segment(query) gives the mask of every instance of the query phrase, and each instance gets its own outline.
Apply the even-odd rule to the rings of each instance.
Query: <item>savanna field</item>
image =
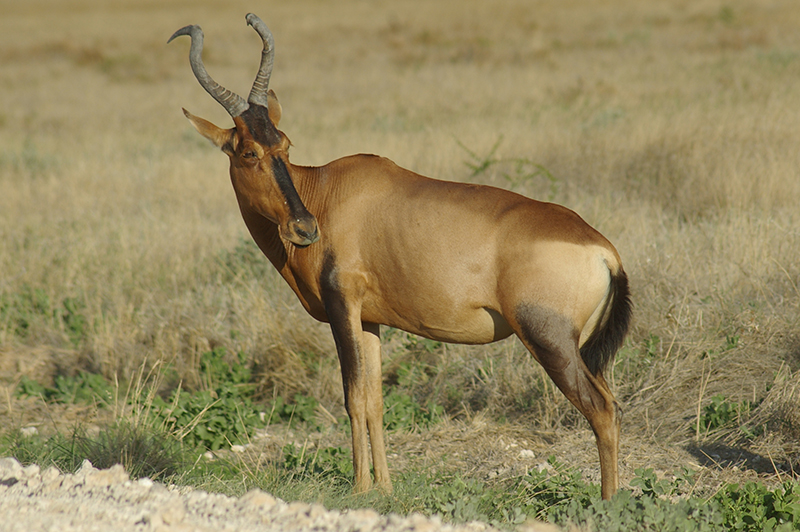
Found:
[[[70,471],[87,458],[99,468],[122,462],[131,474],[238,496],[255,486],[286,500],[315,501],[336,508],[372,507],[382,512],[439,514],[446,523],[480,519],[508,529],[534,518],[581,530],[797,530],[800,524],[800,9],[795,1],[667,2],[396,1],[196,2],[1,0],[0,19],[0,455]],[[228,128],[233,121],[199,86],[188,65],[188,38],[165,44],[176,28],[199,23],[205,32],[204,64],[219,83],[246,96],[258,66],[262,43],[243,18],[251,10],[275,33],[276,57],[271,83],[284,109],[280,127],[292,141],[291,162],[315,166],[352,153],[378,153],[413,171],[442,179],[490,184],[572,208],[616,245],[631,282],[635,314],[630,333],[607,376],[624,411],[620,456],[622,492],[611,502],[599,503],[599,465],[592,430],[515,338],[487,346],[448,345],[382,328],[387,447],[395,494],[352,495],[349,435],[336,353],[329,327],[310,318],[246,233],[230,183],[227,157],[195,133],[180,107]]]

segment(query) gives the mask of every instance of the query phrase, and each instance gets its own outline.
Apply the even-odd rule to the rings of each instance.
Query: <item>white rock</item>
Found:
[[[85,483],[88,488],[113,486],[113,485],[125,483],[129,478],[122,465],[118,464],[106,470],[97,470],[92,474],[86,477]]]
[[[269,510],[277,504],[277,500],[271,495],[257,489],[253,489],[239,499],[239,505],[243,508],[255,508]]]
[[[180,523],[186,518],[186,510],[183,502],[179,500],[176,500],[160,510],[159,515],[164,524],[171,525],[175,525]]]
[[[50,466],[42,473],[41,477],[44,482],[49,484],[54,482],[57,480],[61,483],[59,478],[61,475],[60,471],[54,466]]]
[[[0,479],[20,478],[23,469],[20,463],[14,458],[2,458],[0,461]]]
[[[23,471],[24,476],[30,479],[39,475],[40,471],[40,467],[36,464],[32,464],[24,468]]]
[[[95,469],[89,460],[84,459],[82,463],[81,467],[78,471],[77,474],[91,474]]]

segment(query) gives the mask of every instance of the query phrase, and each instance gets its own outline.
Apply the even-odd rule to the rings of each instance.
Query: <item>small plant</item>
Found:
[[[657,355],[660,349],[661,343],[661,338],[656,335],[651,333],[644,341],[644,355],[648,361],[652,361]]]
[[[81,299],[68,297],[62,301],[62,308],[58,309],[56,313],[63,325],[67,335],[73,345],[78,346],[88,332],[88,322],[84,314],[85,304]]]
[[[217,392],[207,390],[193,393],[182,393],[178,390],[174,391],[168,402],[156,396],[153,400],[151,415],[186,445],[192,449],[215,450],[235,444],[247,442],[255,429],[263,427],[259,412],[250,399],[231,392],[231,387],[223,387]]]
[[[711,402],[704,407],[702,413],[698,419],[698,424],[700,433],[706,434],[732,425],[736,423],[748,437],[756,437],[761,430],[760,427],[753,428],[749,427],[743,423],[744,419],[748,416],[758,404],[755,404],[748,400],[744,400],[739,403],[731,402],[722,394],[718,394],[711,397]]]
[[[674,475],[674,480],[663,479],[659,480],[652,468],[639,468],[635,470],[635,476],[631,481],[631,486],[640,488],[643,495],[651,497],[669,497],[683,493],[684,489],[694,483],[694,471],[684,466],[680,471],[676,471]]]
[[[481,156],[468,148],[458,140],[458,145],[466,152],[469,158],[464,164],[471,170],[471,178],[486,173],[491,167],[499,167],[499,174],[513,187],[517,187],[528,181],[538,178],[542,178],[546,181],[549,191],[546,201],[554,201],[559,191],[559,182],[546,167],[526,158],[509,158],[505,159],[497,158],[495,155],[503,139],[501,134],[485,156]]]
[[[77,347],[90,331],[85,313],[85,304],[82,299],[75,297],[67,297],[62,300],[61,306],[53,305],[47,293],[42,289],[23,285],[17,293],[0,294],[0,326],[5,326],[17,336],[21,338],[27,338],[37,323],[55,326],[63,330],[72,344]]]
[[[762,484],[748,481],[743,487],[736,484],[728,485],[715,496],[714,500],[721,506],[725,519],[725,529],[730,530],[753,531],[788,531],[800,529],[800,484],[793,482],[787,482],[773,491]]]
[[[308,397],[301,394],[295,394],[293,403],[286,403],[282,397],[278,397],[273,400],[271,405],[268,423],[281,422],[285,422],[290,424],[290,426],[300,423],[314,424],[314,428],[320,428],[316,423],[316,410],[319,404],[317,400],[312,397]]]
[[[723,352],[731,350],[737,348],[739,345],[740,336],[735,334],[726,335],[725,343],[722,349]]]
[[[437,370],[434,366],[417,362],[401,362],[398,366],[396,372],[397,380],[397,384],[400,388],[408,390],[418,385],[427,383]]]
[[[17,396],[31,396],[42,397],[45,401],[50,402],[67,404],[96,402],[99,406],[106,406],[112,403],[114,395],[113,387],[106,381],[102,375],[82,371],[73,377],[59,375],[54,378],[54,387],[46,387],[23,375],[17,388]]]
[[[259,410],[252,401],[254,386],[250,383],[251,371],[246,365],[246,356],[243,352],[235,356],[232,362],[227,362],[227,354],[225,348],[217,348],[200,355],[200,379],[206,389],[189,393],[176,388],[167,402],[157,396],[153,398],[153,407],[151,414],[166,428],[176,435],[190,448],[216,450],[234,443],[245,443],[255,430],[264,426]]]
[[[246,364],[247,356],[243,351],[235,355],[231,364],[227,360],[227,351],[223,346],[201,354],[200,361],[200,373],[202,382],[206,389],[216,389],[222,386],[234,386],[237,395],[250,395],[256,387],[251,384],[252,372]]]
[[[702,358],[713,358],[718,356],[725,352],[733,350],[739,347],[740,335],[730,333],[732,334],[726,334],[724,341],[720,347],[707,350],[702,353]]]
[[[436,510],[451,521],[460,522],[467,522],[477,520],[486,522],[490,520],[488,513],[494,494],[484,483],[474,479],[464,479],[456,477],[446,482],[439,482],[432,491],[431,502]]]
[[[46,318],[52,313],[50,298],[42,288],[33,288],[24,284],[18,293],[8,293],[0,295],[0,324],[4,324],[16,335],[23,338],[27,337],[33,325],[39,319]]]
[[[631,481],[631,486],[635,487],[639,487],[644,495],[652,497],[656,497],[664,495],[672,495],[672,484],[666,479],[658,480],[652,468],[639,468],[635,470],[635,476]]]
[[[443,342],[432,340],[414,335],[408,334],[403,344],[404,348],[409,351],[413,351],[433,353],[441,349],[443,345]]]
[[[384,397],[384,426],[386,430],[407,430],[419,427],[427,427],[439,421],[444,415],[444,408],[432,402],[428,402],[425,406],[420,405],[413,397],[393,389]]]

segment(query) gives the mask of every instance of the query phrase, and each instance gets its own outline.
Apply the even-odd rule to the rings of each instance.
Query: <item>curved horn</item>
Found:
[[[247,24],[253,27],[261,37],[264,46],[262,52],[262,57],[260,67],[248,98],[248,103],[257,104],[267,108],[267,92],[274,61],[274,39],[272,33],[261,19],[253,13],[248,13],[246,17]]]
[[[188,35],[191,37],[190,59],[190,64],[195,76],[203,88],[219,103],[223,106],[232,117],[238,116],[248,109],[249,105],[242,97],[223,87],[214,81],[207,72],[203,64],[201,56],[203,45],[203,33],[200,27],[196,25],[189,25],[178,30],[169,38],[168,43],[179,36]]]

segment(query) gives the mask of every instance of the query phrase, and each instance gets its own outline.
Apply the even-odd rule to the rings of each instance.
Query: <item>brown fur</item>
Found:
[[[602,374],[623,339],[631,315],[626,278],[616,249],[576,214],[562,206],[539,202],[499,188],[435,180],[410,172],[381,157],[365,155],[348,156],[317,168],[293,166],[288,159],[289,140],[277,128],[282,111],[271,90],[267,109],[255,104],[234,119],[235,128],[223,130],[186,112],[195,129],[230,156],[230,173],[240,210],[251,235],[312,316],[331,325],[341,365],[347,411],[351,419],[356,491],[370,488],[369,449],[371,445],[376,483],[387,492],[391,489],[383,439],[380,325],[386,325],[436,340],[480,345],[516,334],[567,397],[587,418],[596,436],[601,465],[603,498],[609,498],[618,487],[617,459],[619,435],[619,408]]]

